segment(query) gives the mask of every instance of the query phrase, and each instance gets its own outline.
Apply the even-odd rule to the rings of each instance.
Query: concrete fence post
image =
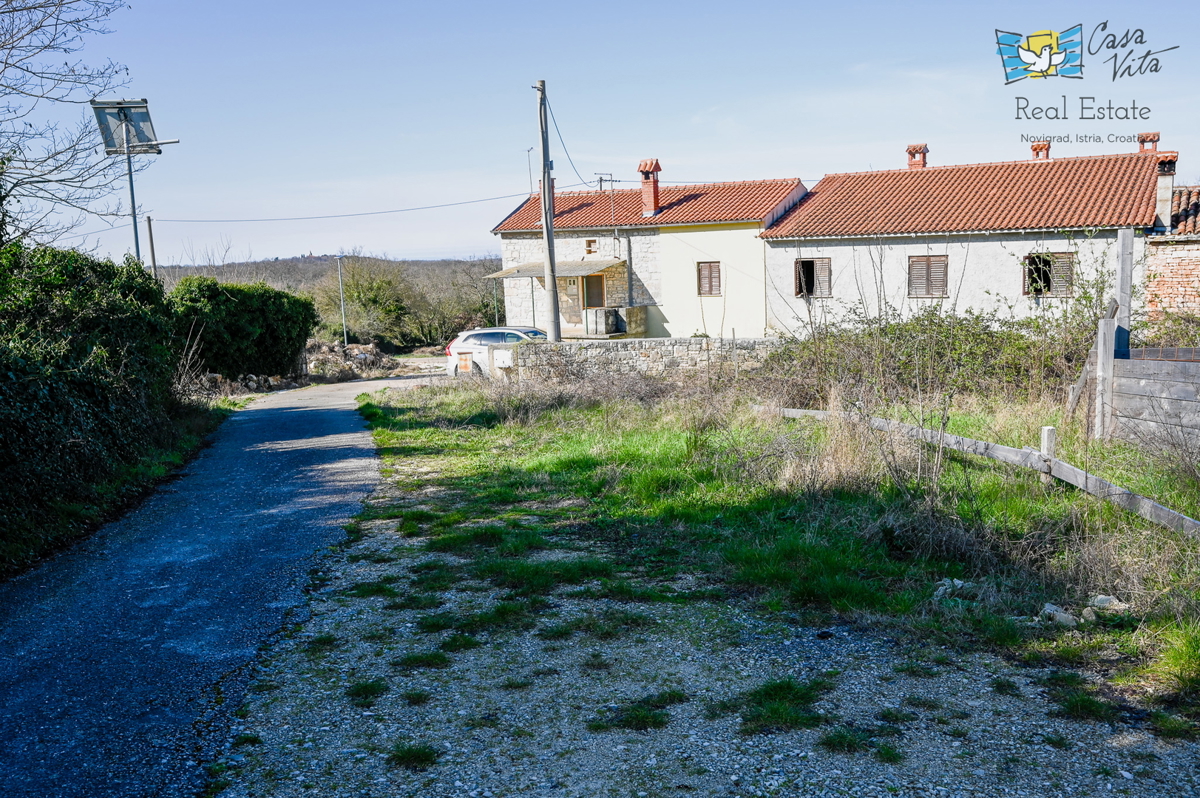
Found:
[[[1118,322],[1114,317],[1099,320],[1096,344],[1096,362],[1094,435],[1099,440],[1107,440],[1113,433],[1114,416],[1113,405],[1114,370],[1114,357]]]
[[[1056,428],[1052,426],[1041,426],[1040,445],[1040,450],[1043,457],[1053,460],[1055,458],[1056,442]],[[1050,473],[1045,472],[1040,475],[1043,485],[1049,485],[1053,484],[1053,478]]]

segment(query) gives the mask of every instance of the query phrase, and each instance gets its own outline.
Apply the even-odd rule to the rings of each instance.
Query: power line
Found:
[[[578,179],[585,185],[590,187],[594,185],[595,181],[590,182],[584,179],[577,169],[569,153],[557,124],[551,104],[547,99],[546,104],[557,135],[564,152],[570,164]]]

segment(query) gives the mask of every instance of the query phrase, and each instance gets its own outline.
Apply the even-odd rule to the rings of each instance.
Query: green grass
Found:
[[[249,745],[260,745],[263,741],[261,737],[252,733],[239,733],[233,738],[232,745],[238,747]]]
[[[345,694],[355,706],[362,708],[371,708],[379,698],[389,691],[389,686],[384,680],[369,680],[355,683],[346,688]]]
[[[483,644],[470,635],[460,633],[456,633],[443,640],[439,645],[439,649],[446,652],[452,653],[464,651],[479,647]]]
[[[434,765],[440,757],[439,753],[431,745],[420,743],[416,744],[396,743],[389,752],[386,758],[387,763],[394,767],[400,767],[415,771],[424,770]]]
[[[329,633],[323,633],[313,637],[304,645],[304,649],[307,653],[315,655],[324,654],[336,649],[341,643],[340,638],[333,634]]]
[[[773,733],[802,728],[813,728],[826,722],[826,718],[814,710],[812,705],[833,688],[833,682],[820,677],[800,682],[789,677],[770,681],[741,695],[711,705],[708,710],[709,717],[713,717],[732,711],[741,711],[740,733],[748,735],[753,734]]]
[[[1018,684],[1011,679],[1000,677],[992,679],[990,684],[994,692],[998,694],[1014,697],[1022,697],[1023,694]]]
[[[616,728],[638,731],[666,728],[670,721],[670,715],[666,708],[691,700],[687,694],[678,690],[668,690],[647,696],[619,707],[588,723],[587,728],[593,731],[605,731]]]
[[[916,695],[909,695],[904,698],[904,704],[917,708],[929,711],[935,711],[942,708],[941,702],[936,699],[928,697]]]
[[[580,558],[580,559],[545,562],[533,562],[514,560],[492,560],[481,563],[473,570],[476,576],[490,581],[498,587],[509,589],[516,595],[525,596],[548,594],[563,584],[579,584],[583,582],[609,576],[613,573],[614,567],[611,562],[594,558]]]
[[[392,598],[399,596],[399,591],[394,587],[386,582],[381,580],[358,583],[346,589],[342,594],[349,597],[360,598],[371,598],[375,597]]]
[[[841,726],[822,734],[817,741],[820,746],[830,751],[840,753],[854,753],[870,749],[871,734],[867,731],[849,726]]]
[[[423,690],[415,689],[406,691],[401,694],[402,699],[411,706],[418,706],[426,704],[433,697],[430,693]]]
[[[432,652],[421,652],[405,655],[393,661],[393,665],[405,670],[428,669],[437,669],[448,668],[453,663],[446,653],[439,651]]]
[[[537,635],[543,639],[554,640],[567,638],[576,633],[581,633],[599,640],[611,640],[635,629],[641,629],[654,625],[655,621],[648,616],[630,611],[607,609],[595,614],[590,614],[567,622],[545,626],[538,630]]]
[[[919,719],[919,715],[899,709],[891,708],[886,708],[877,713],[876,718],[886,723],[893,724],[912,722]]]
[[[433,594],[425,593],[405,594],[400,596],[395,600],[384,605],[384,609],[391,610],[426,610],[439,608],[444,603],[441,598]]]

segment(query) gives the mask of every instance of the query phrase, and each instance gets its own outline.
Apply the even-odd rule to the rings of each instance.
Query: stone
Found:
[[[1084,622],[1091,623],[1095,623],[1097,619],[1097,615],[1095,611],[1092,607],[1085,607],[1081,613],[1081,618]]]
[[[1078,625],[1078,621],[1069,613],[1053,604],[1045,603],[1040,616],[1064,627],[1074,628]]]
[[[1119,610],[1127,608],[1127,605],[1115,597],[1104,595],[1097,595],[1090,598],[1088,604],[1092,608],[1108,610]]]

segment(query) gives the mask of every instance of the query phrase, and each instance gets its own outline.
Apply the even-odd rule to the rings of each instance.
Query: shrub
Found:
[[[182,279],[168,297],[174,315],[177,335],[183,339],[191,337],[200,341],[200,358],[209,370],[230,377],[246,374],[286,374],[294,372],[297,360],[317,322],[317,314],[311,300],[271,288],[264,283],[251,285],[223,284],[206,277],[187,277]]]
[[[17,565],[98,518],[98,507],[105,504],[104,487],[152,446],[168,438],[167,417],[177,353],[169,312],[159,285],[130,258],[120,265],[72,251],[11,245],[0,251],[0,452],[0,480],[5,487],[0,502],[0,567]]]

